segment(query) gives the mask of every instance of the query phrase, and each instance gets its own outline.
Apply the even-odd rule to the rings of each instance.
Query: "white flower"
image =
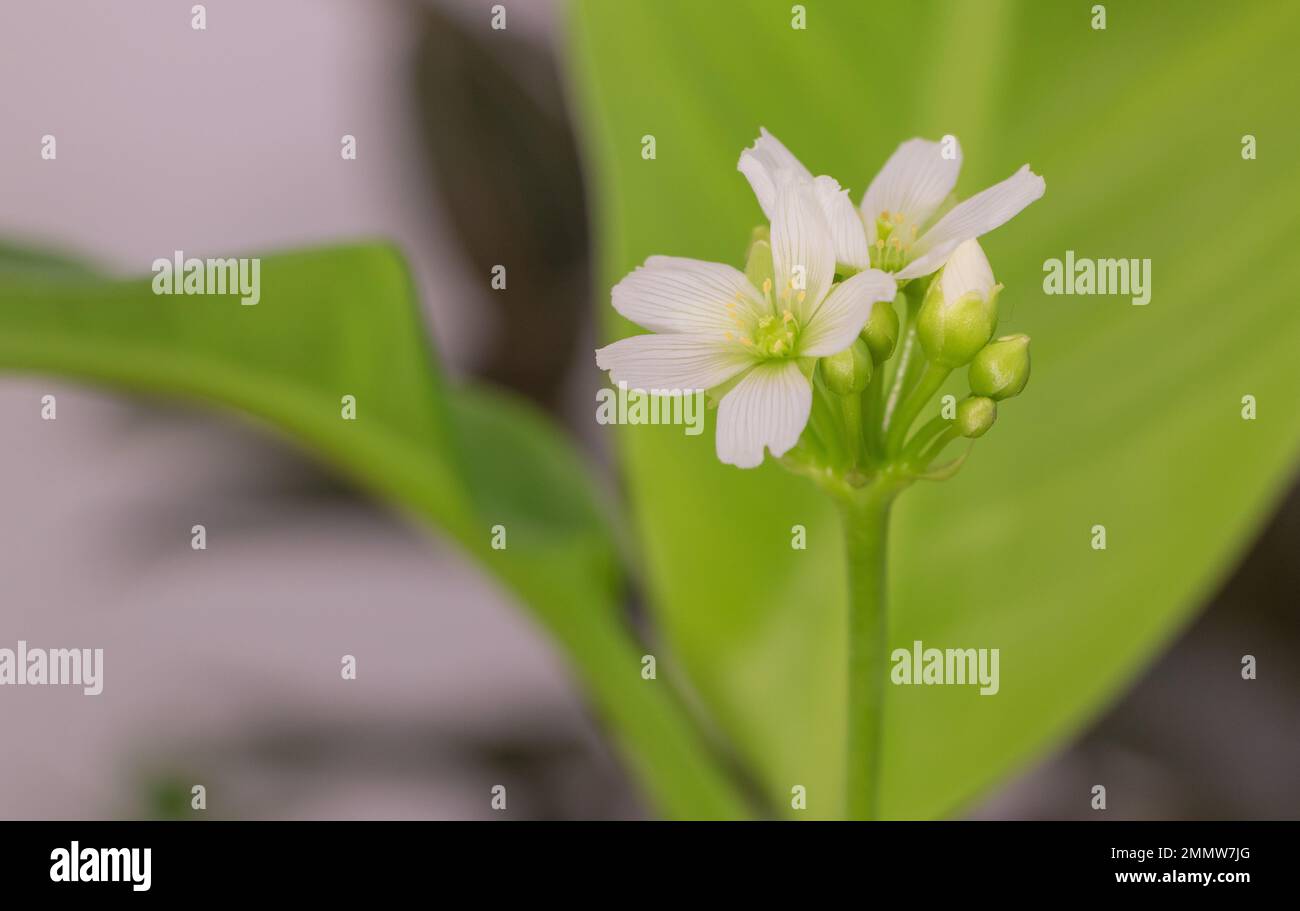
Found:
[[[867,188],[857,217],[850,222],[844,212],[845,195],[830,177],[813,177],[776,138],[763,129],[753,147],[743,152],[738,167],[747,176],[764,211],[769,214],[774,175],[783,169],[793,170],[822,187],[817,193],[835,233],[837,262],[856,268],[864,268],[869,264],[896,274],[898,280],[920,277],[939,269],[958,245],[1004,224],[1045,192],[1045,182],[1026,165],[1005,180],[956,205],[931,225],[930,220],[955,187],[962,160],[961,148],[954,137],[947,146],[950,157],[944,157],[945,143],[912,138],[901,144]]]
[[[869,268],[868,243],[862,223],[847,194],[833,178],[824,175],[816,177],[775,137],[764,128],[760,128],[760,135],[753,146],[742,152],[737,167],[747,178],[768,221],[774,221],[778,178],[787,172],[812,184],[814,194],[830,228],[837,262],[861,269]]]
[[[596,351],[597,365],[633,389],[677,391],[704,389],[734,382],[719,402],[716,449],[719,460],[745,469],[762,463],[765,447],[777,458],[794,446],[808,421],[813,390],[799,360],[836,354],[850,345],[867,320],[874,302],[895,297],[895,283],[886,273],[868,269],[833,287],[836,259],[832,233],[814,185],[793,172],[773,173],[771,241],[774,279],[755,289],[743,273],[727,265],[655,255],[613,287],[612,304],[620,314],[655,333],[623,339]]]

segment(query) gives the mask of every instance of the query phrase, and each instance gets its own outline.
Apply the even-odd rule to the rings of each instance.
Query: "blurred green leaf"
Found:
[[[1294,469],[1300,431],[1294,400],[1300,387],[1300,310],[1292,300],[1300,277],[1300,177],[1290,152],[1300,141],[1292,57],[1300,32],[1300,7],[1293,3],[1109,4],[1108,29],[1094,32],[1088,4],[823,1],[807,5],[807,30],[793,30],[789,2],[701,3],[684,0],[579,1],[572,18],[575,78],[595,179],[607,336],[633,332],[608,306],[607,288],[651,253],[741,264],[743,246],[761,214],[735,160],[765,125],[815,172],[833,174],[859,197],[900,140],[956,133],[966,153],[958,194],[966,197],[1030,162],[1047,180],[1047,196],[986,240],[985,247],[1002,283],[1003,331],[1025,331],[1034,338],[1034,376],[1024,396],[1009,403],[956,480],[907,491],[895,512],[890,644],[1001,649],[1001,693],[986,698],[965,687],[889,687],[882,811],[893,818],[949,815],[1080,728],[1172,637],[1240,555]],[[814,489],[770,465],[749,473],[724,467],[713,457],[712,432],[689,438],[672,428],[636,427],[619,436],[658,618],[708,704],[763,780],[774,806],[786,807],[792,784],[806,785],[810,815],[833,815],[841,798],[845,597],[838,525]],[[1155,296],[1146,308],[1117,297],[1047,297],[1041,289],[1043,263],[1071,248],[1081,256],[1152,258]],[[1240,419],[1241,398],[1250,393],[1260,402],[1258,421]],[[1222,655],[1224,686],[1236,681],[1240,655]],[[1090,549],[1092,525],[1107,526],[1109,550]],[[1259,160],[1241,160],[1245,133],[1258,136]],[[789,547],[794,524],[808,526],[808,550]],[[657,159],[641,159],[641,137],[657,139]]]
[[[74,257],[58,251],[42,248],[13,245],[0,242],[0,273],[34,273],[51,277],[59,276],[70,277],[91,277],[95,271],[92,266]]]
[[[260,304],[242,307],[235,296],[156,296],[148,279],[107,280],[88,273],[0,267],[0,368],[50,373],[140,392],[180,396],[245,412],[298,442],[373,492],[438,528],[519,595],[570,658],[655,803],[670,815],[734,816],[744,811],[667,689],[640,679],[640,653],[621,616],[622,575],[606,510],[594,495],[587,468],[573,447],[529,405],[499,393],[447,388],[432,354],[401,256],[385,245],[366,245],[262,258]],[[506,525],[507,548],[491,549],[492,527]],[[341,419],[342,398],[356,397],[356,421]],[[4,258],[42,263],[46,256]]]

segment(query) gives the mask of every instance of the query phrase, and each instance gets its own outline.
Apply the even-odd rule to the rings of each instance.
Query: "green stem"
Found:
[[[948,444],[960,436],[959,429],[953,424],[945,430],[923,451],[914,460],[911,467],[918,471],[926,471],[931,463],[943,450]]]
[[[899,461],[905,464],[916,461],[932,439],[953,425],[953,420],[938,415],[930,421],[923,425],[907,442]]]
[[[891,423],[895,411],[903,397],[910,365],[914,352],[919,346],[916,331],[915,315],[909,305],[895,359],[894,369],[882,407],[882,427],[886,431]]]
[[[890,424],[886,439],[886,452],[890,455],[898,454],[916,417],[932,397],[941,387],[951,372],[951,369],[929,362],[919,383],[898,408]]]
[[[927,277],[906,282],[899,294],[903,299],[904,319],[888,390],[882,406],[881,425],[885,431],[890,427],[896,409],[904,399],[916,377],[915,364],[919,342],[917,336],[917,325],[920,309],[931,278]]]
[[[848,650],[848,697],[845,814],[848,819],[863,820],[877,818],[887,657],[886,565],[888,522],[892,501],[899,487],[886,476],[878,475],[875,482],[842,498],[841,509],[845,537],[849,587]]]
[[[863,395],[864,424],[865,422],[864,439],[869,460],[873,462],[883,461],[883,441],[880,434],[885,370],[884,363],[875,363],[871,379]]]
[[[862,398],[861,393],[853,393],[840,397],[841,409],[850,450],[849,455],[849,464],[852,469],[858,467],[862,460],[863,439],[862,428]]]
[[[842,466],[847,460],[843,444],[844,435],[840,426],[841,417],[830,401],[834,397],[826,388],[820,377],[815,377],[813,387],[813,400],[811,408],[810,422],[824,447],[828,458],[833,465]]]

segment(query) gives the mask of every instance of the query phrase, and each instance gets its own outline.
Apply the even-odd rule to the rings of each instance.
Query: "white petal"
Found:
[[[959,244],[945,263],[940,278],[944,301],[953,302],[970,291],[977,292],[986,299],[991,293],[996,282],[987,259],[978,241],[972,238]]]
[[[764,128],[760,128],[760,134],[754,145],[742,152],[738,164],[738,169],[747,177],[765,215],[770,222],[774,217],[777,193],[777,177],[783,171],[791,171],[809,180],[813,176],[784,145]]]
[[[597,366],[610,372],[612,381],[626,383],[630,389],[684,391],[711,388],[729,380],[754,362],[753,358],[740,344],[731,344],[708,337],[682,334],[647,335],[634,336],[617,341],[596,351]]]
[[[716,450],[720,461],[743,468],[757,467],[762,462],[765,446],[778,458],[794,446],[807,423],[811,407],[812,391],[810,383],[793,360],[761,362],[724,396],[718,407]]]
[[[876,301],[894,300],[896,292],[895,280],[880,270],[868,269],[852,276],[834,287],[799,337],[798,345],[800,356],[819,357],[835,354],[849,346],[865,324]]]
[[[963,241],[980,236],[1002,225],[1044,194],[1046,182],[1025,164],[1014,175],[962,202],[953,208],[919,239],[913,248],[914,260],[898,273],[898,278],[911,278],[929,274],[941,266],[955,248]]]
[[[767,312],[766,304],[740,271],[727,265],[679,257],[652,256],[640,267],[627,275],[611,290],[614,309],[630,320],[655,332],[711,334],[720,338],[725,331],[739,331],[729,312],[733,309],[743,317],[753,317],[758,309]]]
[[[818,176],[814,182],[814,192],[830,227],[837,263],[850,265],[858,269],[863,269],[869,266],[867,234],[861,218],[849,199],[847,190],[841,190],[839,183],[829,176]]]
[[[771,242],[774,269],[775,295],[780,309],[788,306],[803,326],[827,292],[834,278],[835,266],[835,253],[829,225],[822,209],[817,201],[812,182],[803,180],[787,170],[778,180],[776,214],[771,223]]]
[[[952,143],[953,158],[943,157],[944,143],[916,138],[903,142],[891,156],[869,186],[860,205],[870,243],[876,240],[876,221],[883,212],[901,213],[910,224],[920,228],[943,202],[955,187],[962,162],[961,149],[954,136]]]

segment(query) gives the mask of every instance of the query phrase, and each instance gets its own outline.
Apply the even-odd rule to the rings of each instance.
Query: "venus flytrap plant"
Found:
[[[903,143],[874,180],[856,211],[835,179],[813,174],[765,129],[738,161],[772,227],[754,232],[743,273],[731,266],[655,256],[613,288],[613,305],[620,313],[655,333],[623,339],[597,351],[597,362],[616,381],[646,389],[708,388],[717,404],[717,455],[722,461],[744,468],[759,466],[766,450],[787,469],[810,478],[839,504],[845,540],[851,602],[847,629],[848,697],[845,817],[875,819],[888,660],[886,560],[890,511],[897,496],[916,480],[943,480],[956,474],[966,456],[938,464],[949,443],[984,436],[996,421],[997,403],[1022,392],[1028,379],[1028,337],[1014,334],[991,342],[997,323],[1000,286],[976,237],[1002,224],[1043,193],[1043,180],[1024,167],[1011,178],[956,206],[926,228],[954,187],[961,160],[960,147],[916,139]],[[913,426],[954,371],[969,364],[970,393],[949,416],[940,414],[913,432]]]

